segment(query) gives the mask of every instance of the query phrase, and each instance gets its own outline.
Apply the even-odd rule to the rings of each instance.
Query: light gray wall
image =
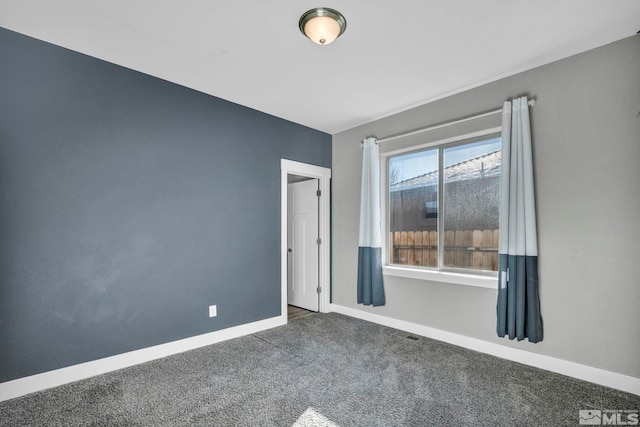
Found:
[[[281,307],[280,254],[280,158],[331,167],[331,139],[330,135],[0,28],[0,382],[280,315]],[[218,317],[208,318],[208,305],[217,304]]]
[[[383,119],[337,134],[333,136],[333,187],[332,202],[333,240],[332,273],[333,303],[378,314],[640,378],[640,95],[640,36],[634,36],[606,46],[510,77]],[[360,141],[368,136],[382,137],[440,122],[494,109],[506,100],[523,94],[534,95],[538,101],[531,112],[538,221],[541,304],[545,335],[542,343],[516,342],[497,338],[495,330],[496,290],[385,276],[387,305],[375,309],[356,304],[359,191],[361,158]],[[500,115],[406,140],[384,143],[382,150],[391,150],[499,124]]]

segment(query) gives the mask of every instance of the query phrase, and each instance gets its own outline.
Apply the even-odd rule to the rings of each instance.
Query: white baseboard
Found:
[[[279,316],[196,336],[125,353],[54,370],[6,382],[0,384],[0,402],[28,394],[124,368],[180,353],[213,344],[270,329],[287,323],[286,313]]]
[[[409,322],[395,319],[331,303],[331,311],[368,321],[452,344],[469,349],[546,370],[631,393],[640,396],[640,378],[633,377],[565,360],[501,345]]]

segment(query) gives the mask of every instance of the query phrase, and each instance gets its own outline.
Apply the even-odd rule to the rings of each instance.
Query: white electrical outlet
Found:
[[[217,307],[216,305],[212,305],[210,306],[209,307],[209,317],[213,317],[217,316]]]

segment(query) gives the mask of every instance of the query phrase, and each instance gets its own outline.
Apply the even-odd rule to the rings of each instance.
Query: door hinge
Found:
[[[320,294],[321,293],[321,289],[322,289],[319,285],[317,288],[317,293]]]
[[[317,190],[316,194],[319,198],[321,195],[321,190]]]
[[[321,245],[321,238],[317,238],[316,243],[317,245]]]

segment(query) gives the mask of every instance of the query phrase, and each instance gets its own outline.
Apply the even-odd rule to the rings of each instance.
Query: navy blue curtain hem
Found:
[[[385,298],[383,282],[381,258],[381,248],[363,247],[358,247],[358,272],[357,295],[357,303],[376,307],[385,305]]]
[[[517,339],[517,341],[522,341],[526,339],[530,342],[533,343],[537,343],[542,341],[543,339],[543,335],[535,336],[520,337],[514,336],[510,336],[506,334],[499,331],[498,332],[498,336],[501,338],[507,338],[511,340]]]
[[[537,256],[521,256],[505,254],[499,254],[499,276],[497,310],[497,333],[499,337],[508,336],[511,340],[516,339],[520,341],[526,338],[533,343],[543,341],[543,327],[539,301],[538,280],[538,261]]]

